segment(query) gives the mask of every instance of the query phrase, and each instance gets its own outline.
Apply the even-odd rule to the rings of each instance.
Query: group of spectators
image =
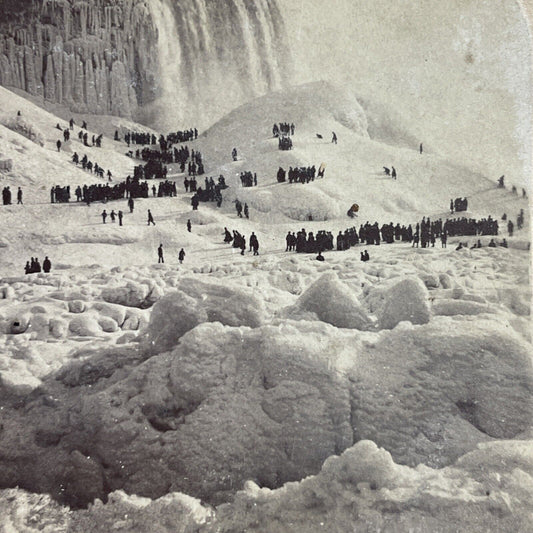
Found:
[[[245,171],[240,173],[240,179],[242,187],[248,187],[257,186],[257,174],[249,171]]]
[[[295,127],[294,123],[290,124],[286,122],[282,123],[274,123],[272,130],[273,137],[289,136],[294,135]]]
[[[46,256],[42,266],[42,268],[38,258],[31,257],[31,260],[26,262],[25,269],[25,274],[39,273],[41,272],[48,273],[51,271],[52,265],[50,259]]]
[[[456,198],[455,200],[451,199],[450,202],[450,211],[451,213],[458,212],[467,211],[468,207],[468,201],[466,197],[464,198]]]

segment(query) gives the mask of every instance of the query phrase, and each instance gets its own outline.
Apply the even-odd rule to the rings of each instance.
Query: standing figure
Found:
[[[180,251],[178,256],[180,264],[182,264],[186,254],[185,253],[184,249],[182,248]]]
[[[149,208],[148,211],[147,225],[149,225],[151,224],[155,226],[155,222],[151,212]]]
[[[158,248],[158,264],[160,263],[164,263],[163,251],[163,247],[162,243],[161,243]]]

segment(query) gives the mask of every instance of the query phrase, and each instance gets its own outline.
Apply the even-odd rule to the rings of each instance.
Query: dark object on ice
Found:
[[[47,255],[44,260],[43,263],[43,269],[44,273],[49,273],[52,267],[52,265],[50,260]]]
[[[320,139],[323,139],[323,136],[320,134],[316,133],[316,137]]]
[[[335,144],[337,144],[337,140],[338,140],[337,136],[335,132],[332,132],[332,140],[331,142]]]
[[[504,181],[504,175],[502,175],[498,180],[498,188],[505,188]]]
[[[232,153],[232,157],[233,161],[237,161],[237,149],[235,148],[233,148]]]
[[[505,238],[503,238],[503,240],[501,244],[499,245],[506,248],[508,248],[508,244]]]
[[[347,215],[351,218],[355,218],[357,215],[358,210],[359,212],[359,208],[358,204],[354,203],[347,212]]]
[[[490,243],[489,241],[488,247],[495,248],[497,246],[494,240],[495,239],[491,239]]]
[[[180,264],[182,263],[186,255],[184,250],[183,247],[180,251],[178,256]]]
[[[364,262],[366,262],[370,260],[369,254],[367,250],[365,250],[359,255],[361,255],[360,260]]]
[[[517,194],[517,189],[515,185],[513,185],[512,188],[512,192],[513,194]]]
[[[325,261],[325,258],[323,256],[321,251],[319,251],[318,254],[315,259],[318,261],[323,261],[321,262]]]
[[[423,143],[420,143],[419,150],[421,155],[423,152]]]
[[[453,205],[455,212],[458,212],[467,211],[468,207],[468,201],[466,197],[464,198],[457,198],[453,201]]]

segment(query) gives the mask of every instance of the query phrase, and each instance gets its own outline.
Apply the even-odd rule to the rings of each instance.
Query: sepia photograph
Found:
[[[533,168],[533,0],[0,0],[0,487],[0,533],[531,533],[533,529],[533,358],[531,308],[531,180]]]

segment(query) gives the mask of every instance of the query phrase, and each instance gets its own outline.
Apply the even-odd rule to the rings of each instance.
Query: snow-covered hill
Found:
[[[357,101],[327,83],[316,83],[267,95],[233,111],[189,145],[203,154],[208,177],[223,174],[229,184],[221,208],[204,203],[193,213],[177,167],[168,172],[178,183],[178,197],[138,199],[131,215],[125,202],[50,204],[50,186],[102,182],[71,164],[71,153],[86,154],[120,180],[132,172],[135,161],[125,155],[128,146],[105,135],[102,148],[84,147],[76,136],[58,153],[55,143],[66,122],[0,87],[2,123],[16,118],[18,112],[42,134],[43,147],[0,125],[0,159],[13,159],[13,171],[0,174],[2,187],[23,188],[25,205],[1,206],[0,278],[0,487],[13,489],[0,492],[0,524],[9,531],[33,531],[47,523],[55,531],[109,531],[110,526],[130,532],[175,531],[346,531],[354,528],[435,531],[527,530],[531,521],[531,428],[532,390],[529,264],[529,215],[524,229],[507,238],[510,247],[480,248],[455,250],[456,241],[473,243],[474,237],[450,238],[448,247],[417,249],[406,243],[368,247],[370,262],[359,261],[361,247],[326,253],[322,264],[313,255],[284,252],[286,231],[342,230],[367,221],[415,223],[424,216],[447,217],[450,198],[469,197],[469,216],[514,218],[528,201],[496,187],[495,176],[481,176],[449,160],[434,146],[420,154],[414,138],[367,115]],[[277,167],[317,165],[326,164],[325,178],[303,185],[276,182]],[[243,255],[222,242],[224,227],[259,236],[260,256]],[[295,122],[294,149],[283,153],[271,135],[273,122]],[[24,264],[31,256],[52,258],[52,274],[23,275]],[[124,226],[100,221],[103,208],[125,211]],[[241,188],[239,172],[257,172],[258,187]],[[236,217],[233,199],[249,204],[250,219]],[[47,493],[61,504],[77,508],[102,499],[87,511],[71,510],[35,493]],[[361,207],[358,220],[347,218],[346,210],[356,201]],[[384,177],[382,166],[396,167],[398,180]],[[158,244],[164,244],[166,264],[156,265]],[[154,214],[156,226],[146,225],[147,208]],[[180,248],[187,250],[183,265],[176,260]],[[90,135],[101,133],[88,118]]]

